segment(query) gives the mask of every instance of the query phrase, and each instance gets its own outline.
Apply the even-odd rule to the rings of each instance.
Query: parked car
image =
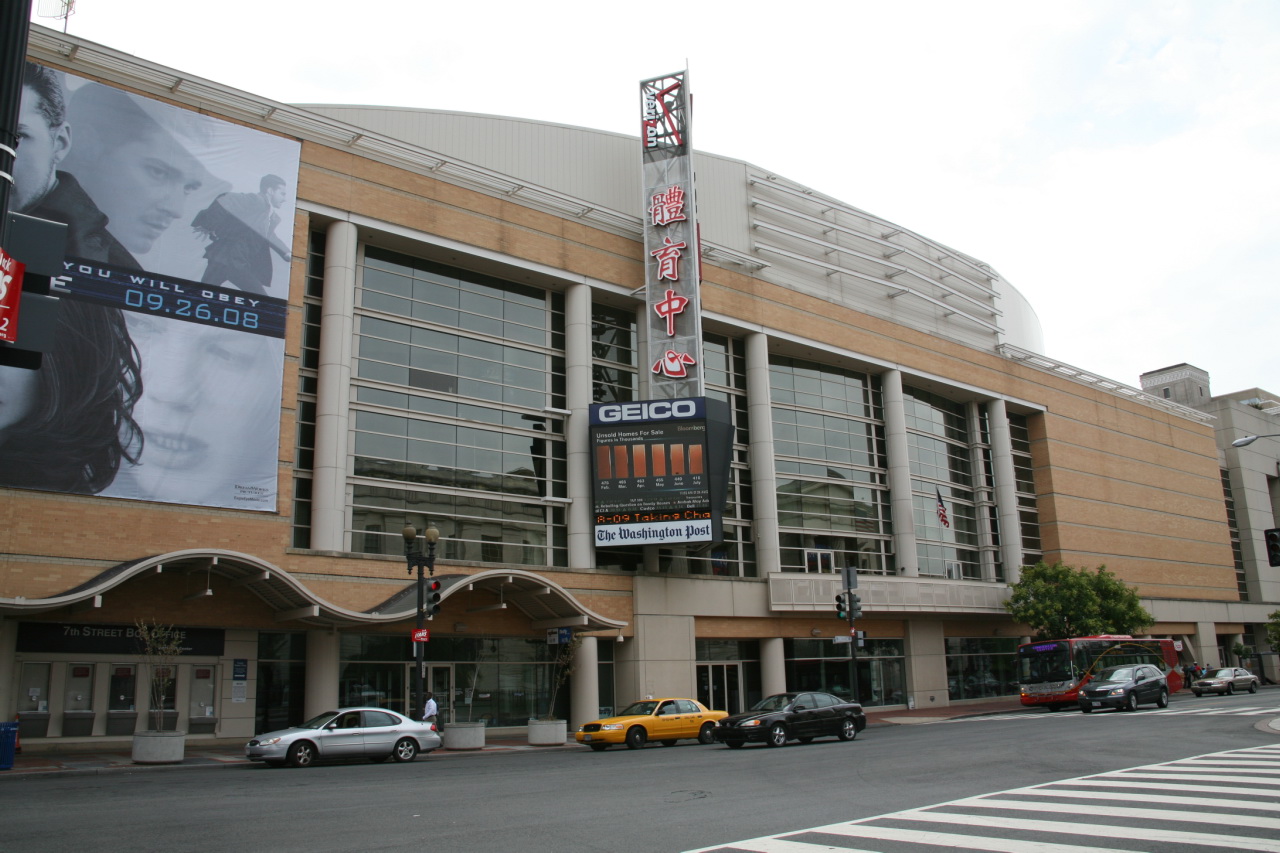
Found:
[[[714,739],[732,748],[739,748],[749,742],[763,742],[772,747],[782,747],[792,738],[805,744],[821,736],[835,736],[844,741],[852,740],[866,727],[867,721],[861,705],[824,692],[791,692],[772,695],[757,702],[749,712],[730,716],[720,721],[713,733]]]
[[[1251,693],[1256,693],[1259,687],[1259,677],[1241,668],[1221,668],[1209,672],[1192,682],[1190,686],[1193,693],[1198,697],[1208,692],[1230,695],[1239,690],[1245,690]]]
[[[680,739],[696,739],[703,744],[712,742],[711,735],[718,721],[727,716],[727,712],[708,709],[697,701],[683,698],[661,698],[637,701],[615,716],[580,725],[575,735],[577,742],[588,745],[595,751],[603,751],[611,745],[625,743],[629,749],[641,749],[647,741],[654,740],[671,747]]]
[[[378,763],[392,757],[397,762],[411,762],[420,753],[424,754],[441,747],[441,738],[433,724],[415,721],[387,709],[347,707],[325,712],[297,726],[257,735],[245,745],[246,758],[273,766],[288,764],[297,767],[309,766],[318,760],[365,757]]]
[[[1165,677],[1157,667],[1145,664],[1131,665],[1119,665],[1100,670],[1079,690],[1078,700],[1080,708],[1085,714],[1101,708],[1111,708],[1134,712],[1139,705],[1153,703],[1161,709],[1169,705],[1169,692]]]

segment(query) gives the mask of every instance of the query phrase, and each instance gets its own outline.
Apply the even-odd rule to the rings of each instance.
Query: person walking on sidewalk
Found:
[[[426,696],[422,720],[433,724],[438,731],[442,729],[438,721],[438,706],[433,697],[433,693],[427,692]]]

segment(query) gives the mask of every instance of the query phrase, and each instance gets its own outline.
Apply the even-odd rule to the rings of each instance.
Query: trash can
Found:
[[[15,757],[16,744],[18,735],[19,724],[15,722],[2,722],[0,726],[0,771],[12,769]]]

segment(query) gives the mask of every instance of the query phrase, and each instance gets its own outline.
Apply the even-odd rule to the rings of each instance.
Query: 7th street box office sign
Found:
[[[728,404],[718,399],[692,398],[592,405],[590,410],[593,471],[593,511],[595,544],[600,547],[684,543],[708,543],[722,540],[722,516],[728,490],[733,434]]]

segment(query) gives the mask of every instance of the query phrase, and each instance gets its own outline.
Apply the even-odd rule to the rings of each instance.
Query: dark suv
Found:
[[[1079,707],[1085,714],[1102,707],[1135,711],[1139,704],[1154,704],[1161,709],[1169,705],[1169,692],[1164,675],[1155,666],[1143,664],[1113,666],[1099,671],[1079,691]]]

